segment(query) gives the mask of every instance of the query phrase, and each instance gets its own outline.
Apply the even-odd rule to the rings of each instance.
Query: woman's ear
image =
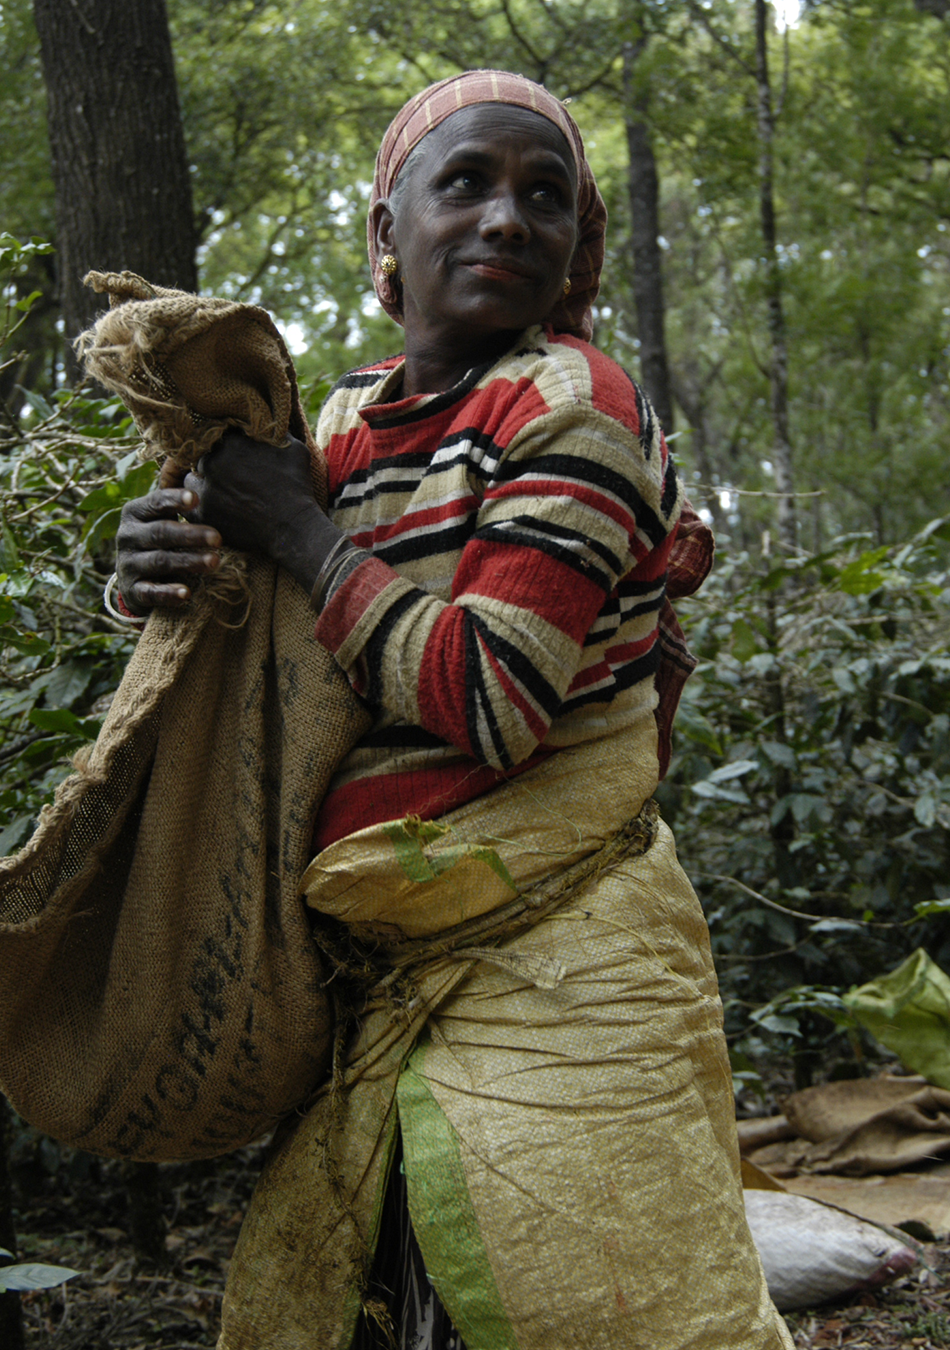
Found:
[[[377,259],[386,253],[392,253],[394,248],[393,232],[394,218],[388,199],[383,198],[376,202],[371,209],[370,219],[375,241]]]

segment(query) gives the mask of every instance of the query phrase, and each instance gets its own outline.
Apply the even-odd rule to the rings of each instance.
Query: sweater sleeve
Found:
[[[577,671],[587,633],[620,578],[633,571],[645,582],[663,578],[679,500],[675,471],[663,444],[644,445],[637,430],[579,400],[536,416],[512,439],[488,484],[454,578],[450,602],[438,599],[400,575],[379,558],[368,558],[335,589],[317,624],[316,637],[333,652],[359,694],[397,718],[430,731],[485,764],[504,771],[526,759],[544,738]]]

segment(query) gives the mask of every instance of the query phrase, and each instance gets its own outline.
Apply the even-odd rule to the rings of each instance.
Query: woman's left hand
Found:
[[[233,428],[200,460],[197,472],[186,475],[183,486],[197,494],[199,505],[189,518],[217,529],[227,546],[261,554],[288,569],[306,589],[311,590],[322,562],[341,535],[324,514],[313,496],[309,452],[303,443],[292,438],[287,446],[275,447],[256,442]]]

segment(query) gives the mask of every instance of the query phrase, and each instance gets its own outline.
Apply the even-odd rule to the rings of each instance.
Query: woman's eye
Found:
[[[564,199],[564,195],[558,186],[551,184],[542,184],[534,188],[532,194],[533,199],[544,204],[557,205],[561,205]]]
[[[469,172],[462,172],[454,175],[449,184],[450,187],[462,191],[473,191],[477,189],[478,185],[478,178],[476,174]]]

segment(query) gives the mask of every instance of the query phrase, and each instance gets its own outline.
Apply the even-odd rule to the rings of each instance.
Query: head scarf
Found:
[[[520,75],[496,70],[473,70],[437,83],[416,94],[399,112],[386,131],[378,153],[370,209],[382,198],[388,198],[403,164],[424,136],[461,108],[484,103],[512,104],[542,115],[560,129],[573,153],[578,185],[578,240],[570,271],[571,289],[569,295],[558,302],[547,318],[556,331],[570,333],[589,341],[593,330],[591,307],[597,294],[604,253],[606,209],[586,158],[580,131],[562,103],[541,86]],[[370,223],[367,230],[369,258],[377,296],[388,314],[401,323],[398,294],[393,280],[385,275],[377,265],[374,232]]]

